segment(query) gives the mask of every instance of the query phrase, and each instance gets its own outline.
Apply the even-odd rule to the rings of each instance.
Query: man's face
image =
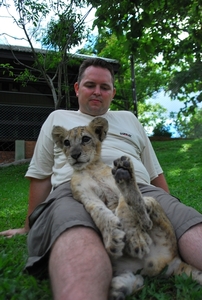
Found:
[[[74,86],[76,94],[78,98],[79,106],[81,112],[87,114],[94,116],[98,116],[106,113],[115,94],[115,89],[113,86],[111,74],[109,70],[99,67],[89,66],[85,71],[82,79],[80,83],[76,82]]]

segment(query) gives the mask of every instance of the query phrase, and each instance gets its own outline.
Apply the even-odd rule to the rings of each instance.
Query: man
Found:
[[[106,300],[112,275],[112,268],[97,229],[81,204],[73,199],[69,185],[72,170],[66,161],[64,154],[55,147],[51,135],[53,125],[59,125],[69,129],[81,125],[87,125],[95,116],[102,116],[109,121],[109,131],[106,139],[103,143],[102,152],[102,158],[105,163],[112,165],[113,160],[123,155],[129,155],[135,164],[135,170],[138,184],[143,195],[155,197],[160,203],[174,226],[178,242],[180,254],[185,261],[202,270],[202,215],[191,208],[187,207],[171,196],[162,170],[151,145],[141,125],[131,112],[113,112],[108,109],[115,94],[113,69],[107,62],[101,59],[92,58],[83,62],[80,68],[78,79],[74,86],[79,103],[79,112],[71,111],[57,110],[50,115],[42,127],[35,149],[33,157],[26,175],[30,180],[30,190],[28,216],[32,214],[30,218],[31,229],[29,229],[28,217],[24,228],[10,230],[0,233],[9,237],[15,234],[21,234],[29,232],[28,236],[28,247],[29,257],[26,267],[31,274],[38,274],[42,272],[48,267],[54,299],[59,300]]]

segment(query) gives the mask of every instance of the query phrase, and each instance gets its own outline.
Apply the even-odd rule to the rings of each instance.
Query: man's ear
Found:
[[[75,82],[74,84],[74,88],[76,96],[78,97],[78,94],[79,86],[78,82]]]
[[[88,127],[97,135],[98,139],[102,142],[106,137],[108,130],[108,122],[105,118],[99,117],[94,118],[89,124]]]
[[[54,126],[52,132],[52,136],[54,141],[57,145],[59,147],[62,149],[63,149],[64,143],[63,145],[64,141],[64,140],[67,135],[68,131],[64,128],[60,126]]]

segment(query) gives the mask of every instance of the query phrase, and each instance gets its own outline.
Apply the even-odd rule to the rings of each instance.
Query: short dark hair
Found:
[[[91,66],[98,67],[100,67],[104,69],[108,69],[111,74],[112,78],[112,82],[114,86],[114,72],[113,68],[111,64],[105,60],[100,58],[90,58],[85,60],[84,60],[82,64],[81,64],[79,69],[78,80],[77,78],[78,83],[80,83],[83,77],[83,75],[86,69]]]

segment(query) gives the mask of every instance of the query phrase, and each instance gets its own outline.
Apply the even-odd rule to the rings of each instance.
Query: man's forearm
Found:
[[[29,225],[28,218],[29,216],[39,204],[46,200],[46,199],[50,192],[52,188],[51,183],[51,177],[48,177],[44,179],[29,178],[30,180],[29,200],[28,211],[25,223],[25,229],[28,233],[29,229]]]
[[[157,187],[159,187],[163,189],[167,192],[170,193],[169,190],[168,185],[165,178],[163,173],[161,174],[159,174],[159,176],[155,178],[155,179],[151,181],[151,185],[152,184]]]

